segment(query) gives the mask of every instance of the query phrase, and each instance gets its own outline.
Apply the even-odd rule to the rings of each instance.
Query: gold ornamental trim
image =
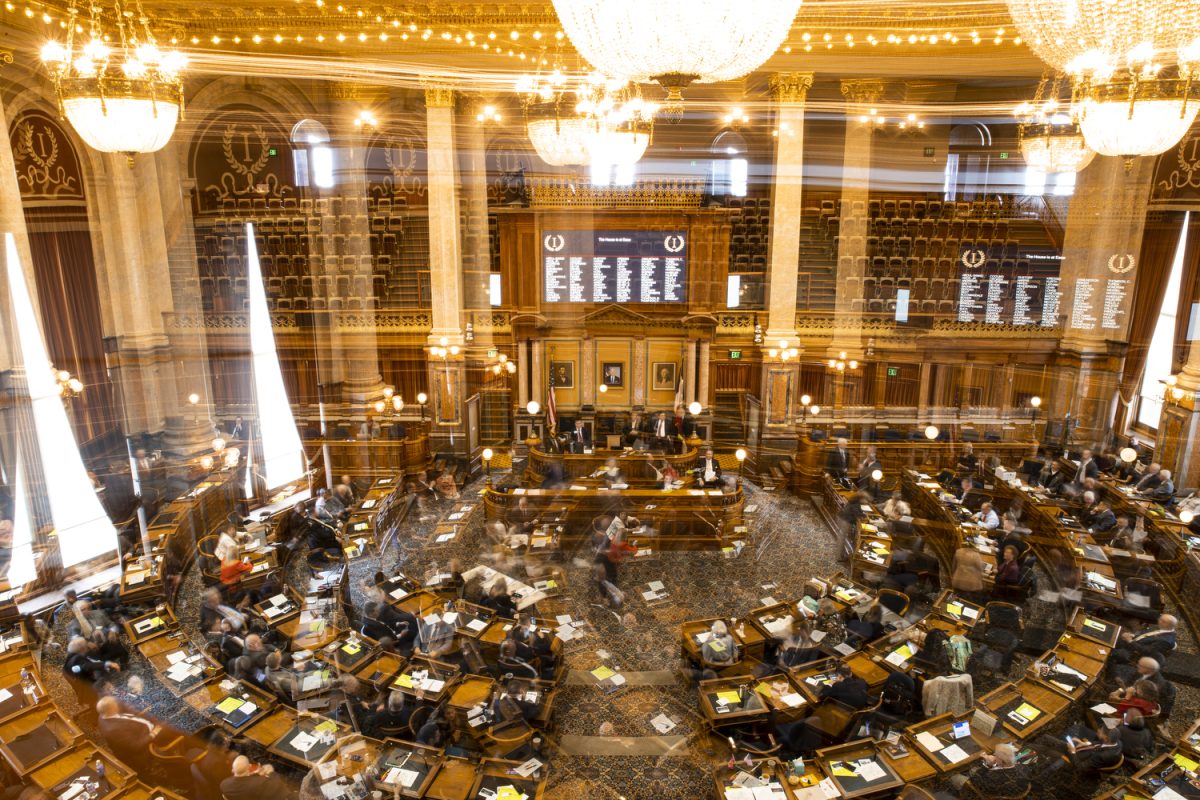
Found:
[[[877,102],[882,95],[885,87],[883,81],[872,79],[841,80],[841,92],[850,104],[860,106],[870,105]]]
[[[668,179],[639,181],[629,186],[594,186],[571,178],[526,178],[531,207],[540,208],[631,208],[654,209],[700,209],[705,185],[704,179]]]
[[[814,79],[814,72],[793,72],[791,73],[777,73],[772,75],[769,80],[769,87],[776,100],[782,103],[803,103],[806,99],[808,91],[812,87]]]
[[[454,107],[455,91],[452,85],[422,77],[421,82],[425,95],[425,101],[427,108],[450,108]]]

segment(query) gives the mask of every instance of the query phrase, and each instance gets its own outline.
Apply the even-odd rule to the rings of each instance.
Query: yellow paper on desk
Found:
[[[513,786],[504,786],[498,788],[496,795],[496,800],[520,800],[526,796]]]
[[[548,580],[547,579],[546,584],[548,588],[557,588],[557,582],[554,580]]]
[[[878,531],[877,527],[871,524],[867,523],[861,523],[861,527],[863,531],[874,533]]]
[[[1180,754],[1174,754],[1174,760],[1175,764],[1185,771],[1194,772],[1200,767],[1200,762],[1195,761]]]
[[[591,671],[591,673],[599,680],[603,681],[613,676],[615,672],[606,666],[601,666]]]
[[[1096,630],[1103,631],[1107,630],[1104,624],[1088,618],[1084,618],[1083,626]]]
[[[331,721],[327,720],[315,726],[314,731],[319,732],[333,732],[337,730],[337,724]]]
[[[946,607],[947,612],[955,616],[961,616],[964,608],[960,603],[948,603]]]
[[[395,679],[394,684],[405,688],[413,688],[414,684],[413,678],[408,674],[401,674]]]
[[[760,682],[755,686],[754,691],[766,697],[770,697],[774,694],[772,688],[767,682]]]
[[[836,765],[832,766],[832,775],[838,777],[852,777],[857,774],[855,771],[848,768],[841,761]]]
[[[736,691],[719,691],[717,694],[717,699],[725,704],[736,704],[740,703],[740,694]]]
[[[350,655],[355,655],[361,652],[362,648],[360,644],[356,643],[348,643],[342,647],[341,650]]]
[[[236,697],[227,697],[216,706],[217,710],[224,714],[229,714],[241,707],[244,703],[244,701]]]
[[[915,654],[910,644],[907,643],[893,651],[904,659],[909,659]]]
[[[160,626],[164,624],[164,622],[161,617],[155,616],[150,621],[152,627],[156,627]]]
[[[1037,718],[1042,713],[1041,710],[1027,703],[1023,703],[1015,710],[1018,715],[1031,722]]]
[[[851,603],[855,602],[855,597],[846,591],[844,590],[839,590],[834,593],[835,597],[845,602]]]
[[[711,650],[718,653],[725,652],[726,648],[719,640],[712,639],[707,642]]]

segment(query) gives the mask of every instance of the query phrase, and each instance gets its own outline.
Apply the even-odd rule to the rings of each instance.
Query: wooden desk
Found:
[[[114,796],[119,789],[136,780],[133,770],[117,760],[108,753],[89,744],[84,744],[60,754],[53,759],[34,770],[28,776],[32,782],[55,797],[59,796],[76,777],[98,779],[98,774],[95,769],[95,762],[100,761],[104,766],[104,778],[111,788],[109,792],[100,794],[102,798]]]
[[[261,619],[271,628],[278,628],[282,623],[292,621],[300,616],[302,604],[302,600],[295,590],[287,585],[277,594],[251,606],[251,611]]]
[[[136,646],[146,641],[163,635],[177,628],[177,620],[171,607],[165,604],[160,604],[156,609],[129,620],[124,623],[125,632],[132,644]]]
[[[202,651],[195,648],[187,638],[176,638],[173,634],[156,638],[142,644],[138,648],[147,659],[158,675],[162,684],[176,696],[180,696],[199,684],[216,676],[221,670],[221,665]],[[188,675],[182,680],[175,680],[170,672],[173,662],[187,662],[202,669],[200,675]],[[183,672],[177,674],[183,677]]]
[[[337,639],[324,647],[316,653],[316,657],[341,671],[354,672],[361,666],[368,662],[375,653],[374,647],[365,640],[355,639],[353,633],[349,636]]]
[[[747,676],[738,676],[730,678],[720,678],[701,682],[699,688],[701,711],[706,721],[715,727],[765,720],[769,714],[764,698],[754,691],[755,680]]]
[[[31,708],[0,723],[0,753],[18,775],[25,775],[54,758],[60,753],[73,747],[83,734],[75,724],[51,704],[45,703]],[[51,747],[48,739],[46,748],[37,747],[27,751],[25,747],[15,747],[18,737],[39,736],[44,730],[57,741],[57,746]]]
[[[1090,615],[1081,607],[1076,607],[1065,628],[1079,637],[1092,641],[1110,650],[1114,647],[1119,638],[1122,629],[1120,625]]]
[[[153,787],[140,783],[132,783],[112,796],[113,800],[160,800],[188,800],[182,796],[162,787]]]
[[[816,751],[816,759],[823,772],[837,785],[843,798],[853,798],[888,791],[902,786],[906,781],[889,762],[880,755],[873,740],[863,739],[822,749]],[[911,762],[910,771],[924,776],[915,780],[931,777],[937,772],[914,750],[902,762]],[[866,779],[861,774],[847,775],[846,771],[856,772],[872,765],[876,766],[883,774]]]
[[[1026,675],[1031,679],[1041,682],[1073,701],[1082,699],[1103,672],[1106,661],[1092,658],[1074,651],[1065,646],[1059,646],[1047,652],[1027,668]],[[1056,675],[1061,673],[1058,663],[1081,674],[1079,685],[1073,686],[1069,683],[1060,683],[1055,681]],[[1053,657],[1057,663],[1055,667],[1045,668],[1044,665]]]
[[[278,740],[293,726],[297,717],[297,712],[290,708],[281,706],[273,709],[260,719],[242,731],[242,735],[265,749]]]
[[[24,691],[19,672],[14,676],[5,676],[0,679],[0,694],[7,693],[8,697],[0,701],[0,721],[16,716],[41,703],[48,703],[46,690],[42,683],[37,669],[31,663],[27,670],[36,692],[34,700]]]
[[[524,794],[531,800],[540,800],[544,792],[545,776],[544,778],[545,766],[540,771],[544,774],[539,778],[522,778],[512,773],[513,769],[520,766],[522,762],[486,758],[481,761],[481,768],[472,787],[471,797],[479,796],[481,789],[487,789],[496,792],[503,787],[511,786],[520,794]]]
[[[976,699],[976,705],[1001,718],[1005,729],[1016,739],[1030,739],[1058,720],[1062,712],[1072,704],[1070,700],[1047,685],[1038,681],[1023,678],[1015,683],[1007,683]],[[1027,725],[1021,725],[1007,714],[1012,703],[1014,709],[1024,704],[1031,706],[1039,712]]]
[[[378,651],[352,671],[354,677],[380,691],[386,690],[400,672],[404,669],[407,662],[402,656],[386,651]]]
[[[446,757],[442,761],[436,774],[424,796],[428,800],[467,800],[472,797],[476,778],[476,763],[459,757]]]
[[[378,747],[379,753],[373,763],[380,775],[373,782],[384,789],[384,796],[400,794],[403,798],[425,798],[442,766],[443,752],[439,747],[411,744],[400,744],[390,740],[386,745]],[[404,783],[401,769],[413,773],[412,780]]]
[[[651,454],[646,451],[596,449],[592,454],[558,453],[548,453],[538,447],[530,447],[525,481],[532,485],[540,485],[551,469],[561,467],[561,473],[569,480],[588,476],[603,468],[609,458],[615,459],[623,475],[628,479],[643,481],[656,481],[656,473],[647,463],[648,458],[652,459],[655,467],[660,468],[664,460],[673,466],[682,479],[695,465],[698,450],[688,447],[682,454]]]
[[[952,589],[944,589],[933,605],[933,611],[937,614],[969,629],[973,628],[978,622],[982,615],[983,609],[981,605],[968,601],[956,595]]]
[[[291,640],[292,650],[304,650],[317,651],[344,635],[344,631],[337,628],[322,617],[302,622],[304,616],[303,612],[291,619],[278,624],[276,628],[282,635]]]
[[[487,521],[507,521],[523,496],[532,510],[539,513],[549,508],[566,507],[565,536],[576,541],[588,531],[594,518],[623,509],[654,528],[658,548],[707,548],[721,545],[733,536],[733,529],[742,523],[743,493],[739,486],[734,492],[724,493],[718,490],[629,488],[621,490],[570,488],[555,490],[530,489],[519,495],[485,490],[484,499]]]
[[[307,768],[313,763],[323,760],[326,755],[336,750],[338,739],[349,730],[349,726],[330,719],[306,715],[301,716],[290,726],[267,748],[270,753],[295,765]],[[297,741],[297,737],[303,737],[311,741],[311,747],[305,752]]]
[[[496,682],[489,677],[477,675],[466,675],[455,685],[448,698],[447,707],[453,721],[465,724],[467,712],[489,700],[496,688]]]
[[[713,766],[713,777],[716,789],[716,798],[726,798],[726,789],[735,788],[734,779],[741,774],[749,774],[765,783],[777,797],[780,793],[788,800],[795,800],[795,791],[789,784],[786,769],[774,759],[758,759],[752,761],[752,766],[747,768],[744,761],[739,761],[737,766],[731,769],[725,764],[718,764]]]
[[[391,690],[399,691],[412,698],[421,700],[436,705],[446,698],[452,690],[460,670],[456,665],[431,659],[425,656],[415,655],[396,676],[389,685]],[[413,672],[427,671],[427,680],[437,680],[443,683],[436,689],[424,688],[412,678]]]
[[[227,679],[214,679],[184,694],[183,699],[191,707],[235,735],[241,730],[265,716],[274,705],[270,697],[256,687],[248,684],[236,684],[228,691],[220,687]],[[256,707],[248,716],[237,712],[247,701]],[[228,712],[216,708],[228,700]]]
[[[974,712],[969,711],[958,715],[942,714],[909,726],[905,732],[909,748],[917,750],[942,774],[958,771],[972,765],[986,753],[991,753],[1000,740],[992,736],[984,734],[969,726]],[[966,753],[966,758],[958,761],[953,761],[941,752],[953,743]],[[969,727],[970,732],[968,736],[959,738],[953,736],[954,725],[965,722]],[[939,739],[939,746],[935,748],[929,747],[921,733],[927,733]]]

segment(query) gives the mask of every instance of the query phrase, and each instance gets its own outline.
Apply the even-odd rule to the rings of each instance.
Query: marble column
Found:
[[[378,98],[365,88],[346,83],[332,83],[329,92],[334,116],[332,122],[335,185],[342,196],[362,204],[363,213],[350,216],[346,239],[347,255],[353,256],[350,278],[353,294],[356,286],[367,286],[368,296],[363,298],[363,308],[332,313],[332,321],[338,332],[343,354],[343,397],[354,406],[362,407],[382,396],[383,388],[375,326],[375,311],[368,299],[373,292],[373,266],[371,256],[369,217],[366,212],[369,195],[366,174],[367,141],[366,129],[353,124],[364,106],[372,104]],[[340,268],[344,274],[347,269],[344,262]]]
[[[837,326],[829,350],[831,354],[846,351],[851,358],[862,358],[861,330],[863,293],[862,283],[868,221],[866,211],[869,196],[872,158],[872,123],[869,112],[883,92],[884,84],[877,80],[843,80],[840,90],[846,99],[845,110],[846,129],[844,140],[838,258],[835,303]],[[861,207],[860,214],[854,212],[856,202]]]
[[[212,385],[198,271],[194,224],[190,199],[195,182],[182,176],[187,150],[181,137],[176,137],[153,157],[157,167],[169,274],[175,313],[167,329],[175,363],[175,382],[176,413],[167,414],[163,449],[172,456],[183,459],[195,457],[208,452],[217,431],[213,416]],[[187,398],[192,394],[198,395],[199,403],[191,404]],[[200,324],[179,324],[182,317]]]
[[[167,417],[185,414],[176,379],[174,353],[166,329],[166,319],[175,311],[171,288],[165,220],[156,160],[151,156],[135,156],[132,166],[124,154],[93,154],[97,169],[94,234],[100,239],[103,255],[97,275],[100,298],[106,300],[105,329],[110,373],[119,390],[126,434],[163,432]]]
[[[517,374],[518,394],[517,401],[518,413],[523,413],[529,401],[529,345],[527,340],[523,339],[517,341],[517,352],[515,357],[518,370]]]
[[[775,143],[768,264],[768,321],[765,340],[773,346],[783,339],[794,345],[797,340],[795,324],[803,185],[805,103],[808,91],[813,83],[813,74],[808,72],[774,74],[770,80],[770,87],[775,99],[776,125],[778,132]]]
[[[919,385],[917,403],[917,417],[918,423],[928,423],[930,419],[929,413],[930,411],[928,401],[929,389],[931,380],[932,366],[931,362],[927,361],[923,361],[920,365],[919,378]]]
[[[452,344],[463,344],[462,324],[463,290],[459,230],[459,212],[454,121],[454,91],[449,86],[425,83],[427,115],[428,210],[430,250],[429,256],[432,296],[432,329],[429,336],[430,343],[435,344],[445,337]]]
[[[543,364],[544,344],[539,338],[531,341],[531,386],[530,399],[537,402],[544,407],[544,399],[547,386],[547,376]]]
[[[491,261],[488,222],[487,176],[486,155],[485,124],[475,118],[484,104],[480,99],[465,103],[456,132],[463,199],[467,218],[463,234],[462,250],[464,299],[467,309],[489,310],[491,306],[489,280]],[[490,345],[494,338],[489,326],[475,332],[476,344]]]
[[[1128,168],[1121,158],[1098,158],[1080,174],[1068,211],[1060,273],[1061,302],[1059,317],[1065,326],[1054,361],[1061,377],[1049,399],[1046,421],[1062,421],[1069,416],[1075,426],[1070,440],[1083,446],[1104,442],[1110,434],[1120,378],[1121,361],[1109,344],[1126,341],[1134,284],[1140,265],[1135,263],[1141,244],[1155,162],[1154,158],[1136,158]]]
[[[697,365],[697,343],[695,339],[688,339],[685,344],[686,348],[684,364],[684,401],[686,407],[696,399],[695,389]]]
[[[710,411],[710,394],[709,390],[711,351],[711,341],[703,338],[700,342],[699,367],[699,378],[697,392],[697,398],[706,411]]]

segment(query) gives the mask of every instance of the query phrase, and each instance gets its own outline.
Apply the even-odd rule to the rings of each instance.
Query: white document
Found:
[[[440,535],[435,539],[436,543],[444,543],[453,539],[456,535],[456,533],[445,533]]]
[[[841,655],[847,656],[856,652],[855,648],[843,642],[834,647],[835,652]]]
[[[894,651],[887,656],[884,660],[888,663],[898,667],[903,666],[907,659],[898,651]]]
[[[664,590],[665,586],[662,581],[651,581],[648,585],[650,590],[657,592]]]
[[[1092,707],[1091,710],[1099,714],[1104,715],[1114,714],[1117,710],[1116,708],[1106,703],[1102,703]]]
[[[317,765],[318,774],[322,781],[328,781],[334,778],[337,773],[337,761],[331,761]]]
[[[805,703],[804,697],[798,693],[791,693],[780,696],[780,700],[788,706],[794,708],[801,706]]]
[[[1152,796],[1154,800],[1187,800],[1181,795],[1172,788],[1168,786],[1164,786]]]
[[[416,771],[404,769],[400,769],[399,772],[398,778],[401,785],[406,788],[411,788],[415,783],[420,774]]]
[[[613,685],[618,686],[623,685],[627,682],[625,676],[619,673],[615,673],[609,679]]]
[[[835,782],[830,778],[825,778],[818,784],[824,796],[830,800],[833,798],[840,797],[841,793]]]
[[[514,773],[522,777],[528,778],[544,765],[535,758],[531,758],[513,770]]]
[[[280,605],[284,605],[288,603],[288,597],[284,594],[280,593],[273,596],[268,601],[273,605],[279,606]]]
[[[931,753],[939,752],[943,746],[939,739],[929,732],[921,732],[916,735],[916,739],[919,744]]]
[[[174,665],[185,660],[187,657],[187,653],[181,650],[171,653],[167,655],[167,660],[169,664]]]
[[[809,635],[811,640],[814,644],[818,644],[828,635],[823,631],[815,630],[811,631]]]
[[[255,703],[247,701],[238,710],[248,716],[256,711],[258,707]]]
[[[486,629],[487,625],[486,621],[479,619],[473,619],[467,623],[466,627],[472,630],[480,632]]]
[[[440,692],[445,685],[445,681],[441,680],[427,678],[421,683],[421,688],[426,691],[434,693]]]
[[[676,727],[676,723],[661,713],[651,720],[653,727],[661,734],[667,733]]]
[[[289,743],[292,748],[302,753],[307,753],[317,743],[317,739],[308,733],[302,732],[294,737]]]
[[[567,615],[556,615],[556,622],[560,625],[568,625],[572,622],[572,618],[569,614]]]
[[[873,760],[871,761],[859,762],[857,769],[859,777],[868,782],[877,780],[886,777],[888,773]]]
[[[973,607],[965,606],[963,608],[963,616],[971,619],[975,619],[979,617],[979,611]]]
[[[754,800],[753,790],[742,787],[729,786],[725,788],[724,792],[726,800]]]
[[[9,690],[5,689],[0,689],[0,702],[8,701],[13,695]]]
[[[459,614],[456,612],[451,611],[443,614],[442,618],[445,623],[449,625],[455,625],[457,621]]]
[[[941,751],[941,755],[947,759],[949,763],[953,764],[966,759],[968,755],[963,749],[956,744],[952,744]]]

